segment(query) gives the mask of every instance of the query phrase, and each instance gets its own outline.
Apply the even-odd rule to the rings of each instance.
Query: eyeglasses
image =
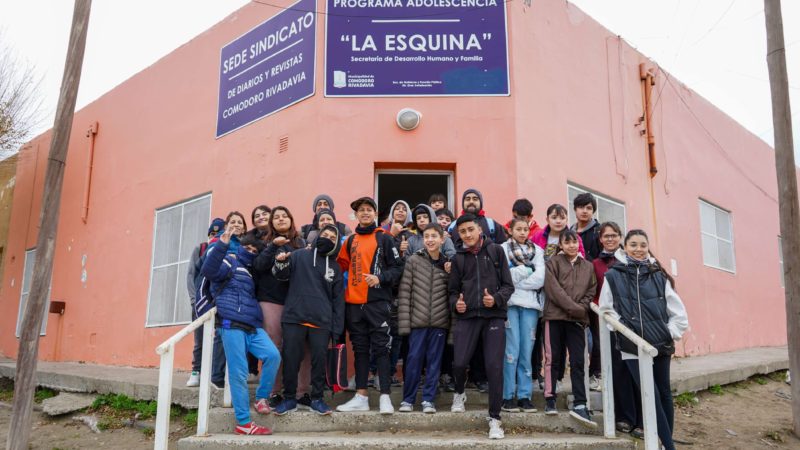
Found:
[[[613,239],[618,238],[621,236],[618,234],[607,234],[600,237],[603,239]]]

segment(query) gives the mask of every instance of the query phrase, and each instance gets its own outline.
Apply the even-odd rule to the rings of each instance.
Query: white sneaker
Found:
[[[200,373],[197,371],[192,371],[190,376],[186,384],[187,387],[198,387],[200,384]]]
[[[337,406],[336,410],[340,412],[348,412],[365,411],[369,411],[369,406],[368,397],[356,393],[352,399],[345,403],[341,405]]]
[[[390,394],[381,394],[380,397],[379,406],[380,414],[386,415],[390,415],[394,413],[394,408],[392,404]]]
[[[453,400],[451,408],[451,412],[457,413],[461,413],[465,412],[466,393],[453,393]]]
[[[489,431],[488,435],[489,439],[504,439],[504,432],[501,426],[501,421],[493,418],[489,418]]]
[[[400,412],[412,412],[413,410],[413,404],[403,401],[403,403],[402,401],[398,410]]]
[[[422,403],[422,407],[423,413],[429,414],[433,414],[436,413],[436,409],[433,403],[427,401],[423,401]]]
[[[592,391],[602,391],[602,388],[601,377],[591,376],[589,380],[589,389]]]

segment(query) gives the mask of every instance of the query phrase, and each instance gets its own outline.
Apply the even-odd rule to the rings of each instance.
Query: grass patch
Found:
[[[754,378],[754,382],[755,382],[760,385],[764,385],[768,384],[769,381],[765,378],[760,376],[758,376]]]
[[[699,403],[699,401],[695,394],[690,392],[686,392],[681,394],[674,397],[674,404],[680,407],[688,407],[693,405]]]
[[[710,392],[717,395],[721,395],[724,393],[722,388],[723,387],[718,384],[709,387],[709,392]]]
[[[40,403],[45,400],[53,397],[57,395],[57,392],[47,388],[37,388],[37,389],[34,395],[34,400],[36,403]]]
[[[774,442],[778,442],[780,443],[784,442],[784,439],[780,431],[774,430],[770,430],[772,431],[767,431],[764,433],[764,437]]]
[[[148,419],[156,416],[157,406],[157,401],[149,401],[135,400],[123,394],[105,394],[98,397],[93,403],[91,407],[94,410],[106,409],[116,413],[129,414],[139,414],[139,419]]]
[[[151,438],[154,436],[155,432],[156,431],[152,428],[142,428],[141,430],[144,435],[149,438]]]
[[[0,401],[7,402],[13,400],[14,394],[14,385],[13,380],[4,377],[0,377]]]
[[[774,381],[779,382],[785,382],[786,380],[787,371],[777,371],[779,372],[774,372],[767,375],[768,378]]]
[[[197,426],[198,411],[196,409],[192,409],[187,411],[183,416],[183,420],[184,424],[188,427],[192,427],[193,428]]]

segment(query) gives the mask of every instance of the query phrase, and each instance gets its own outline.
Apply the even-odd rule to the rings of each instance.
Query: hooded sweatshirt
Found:
[[[416,229],[416,219],[419,214],[428,214],[431,221],[430,223],[436,223],[435,220],[436,216],[433,208],[425,204],[418,204],[411,213],[412,219],[412,224],[414,224],[415,231],[412,236],[408,238],[408,248],[405,254],[405,259],[408,259],[412,255],[424,248],[423,230]],[[441,248],[441,251],[445,256],[448,259],[452,258],[456,253],[455,247],[452,241],[449,237],[445,237],[445,241]]]
[[[550,233],[550,225],[547,225],[546,227],[535,234],[532,242],[540,247],[544,250],[545,261],[547,261],[556,254],[558,253],[558,248],[557,244],[548,244],[548,241]],[[579,234],[578,238],[580,255],[585,257],[585,252],[582,239],[581,239]]]
[[[602,246],[599,239],[600,228],[600,224],[596,219],[592,219],[588,226],[580,230],[577,229],[577,223],[573,224],[570,228],[578,233],[584,245],[586,259],[591,262],[599,255],[602,249]]]
[[[308,324],[327,330],[337,336],[343,334],[344,320],[344,284],[342,272],[336,260],[339,249],[338,229],[331,224],[323,228],[337,233],[336,245],[325,239],[321,239],[310,248],[298,250],[291,253],[288,259],[282,262],[276,260],[273,272],[278,280],[289,281],[289,288],[281,320],[282,323],[301,324]]]

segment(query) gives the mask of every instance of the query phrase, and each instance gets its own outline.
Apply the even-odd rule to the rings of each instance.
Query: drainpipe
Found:
[[[653,224],[652,228],[653,232],[653,246],[660,254],[657,213],[655,193],[654,178],[658,172],[656,161],[655,148],[655,140],[653,132],[652,113],[653,115],[652,94],[652,89],[655,84],[653,69],[648,67],[643,62],[639,66],[639,72],[642,89],[643,105],[643,124],[645,128],[642,133],[646,138],[646,143],[648,158],[650,198],[650,202]]]
[[[89,138],[89,145],[87,162],[85,179],[84,192],[81,214],[81,218],[84,223],[88,223],[89,203],[92,175],[95,144],[95,138],[98,131],[98,122],[93,122],[89,127],[85,136]]]

